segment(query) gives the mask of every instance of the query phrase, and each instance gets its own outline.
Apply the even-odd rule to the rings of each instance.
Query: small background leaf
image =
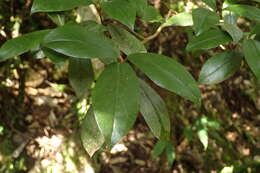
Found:
[[[229,33],[229,34],[232,38],[234,42],[234,43],[238,43],[243,37],[243,33],[240,29],[239,27],[238,27],[234,24],[232,24],[224,23],[222,26],[223,29]]]
[[[230,41],[232,40],[231,37],[224,32],[220,30],[213,29],[205,32],[196,37],[188,43],[187,48],[186,46],[187,51],[204,50],[205,50],[209,49],[214,48],[220,45]]]
[[[191,26],[193,25],[193,21],[192,16],[190,13],[188,13],[182,12],[184,13],[180,13],[171,17],[168,19],[166,21],[162,26],[164,27],[171,26]]]
[[[69,80],[71,85],[74,89],[75,90],[78,97],[80,98],[87,94],[88,90],[89,88],[90,90],[91,85],[94,80],[94,74],[91,62],[91,60],[89,59],[69,58],[69,66],[68,70],[69,74]]]
[[[245,57],[246,60],[249,66],[258,79],[260,79],[260,42],[259,42],[255,40],[245,40],[243,43],[243,50]]]
[[[209,10],[205,8],[198,8],[192,11],[192,16],[194,25],[194,29],[197,35],[198,35],[207,30],[215,25],[219,23],[219,17],[216,13]]]
[[[169,115],[165,104],[161,97],[145,82],[141,80],[138,81],[140,81],[141,89],[141,96],[140,111],[151,130],[154,135],[158,138],[162,140],[167,140],[169,139],[170,131],[170,126],[171,128],[170,122]]]
[[[230,76],[234,74],[235,71],[239,69],[242,59],[243,58],[239,55],[233,52],[224,52],[214,56],[208,60],[206,62],[203,66],[199,76],[199,83],[202,84],[215,84],[223,81],[230,77]]]
[[[120,49],[121,50],[127,55],[135,53],[141,53],[141,52],[145,53],[146,51],[146,49],[142,43],[134,36],[127,31],[123,29],[116,25],[112,25],[112,24],[108,26],[109,31],[112,37],[112,40],[117,44]]]
[[[85,5],[89,5],[92,3],[91,0],[34,0],[31,10],[31,13],[40,12],[50,12],[63,11],[70,10],[76,7]]]
[[[247,18],[253,20],[260,21],[260,9],[257,8],[253,6],[246,5],[234,4],[236,5],[231,5],[226,8],[226,9],[231,11],[239,15]]]
[[[104,142],[104,138],[101,133],[98,127],[92,108],[90,108],[87,113],[81,125],[80,132],[82,143],[85,149],[91,157],[92,157],[95,152],[102,147],[102,146]]]

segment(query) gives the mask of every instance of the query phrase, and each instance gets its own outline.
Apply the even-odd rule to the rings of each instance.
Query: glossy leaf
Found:
[[[42,41],[44,37],[50,30],[41,30],[43,31],[38,31],[22,35],[22,36],[9,40],[4,43],[0,49],[0,62],[3,61],[4,61],[15,56],[21,55],[22,54],[34,48],[39,45]]]
[[[81,125],[80,132],[82,143],[85,149],[91,157],[92,157],[95,152],[101,148],[104,142],[104,138],[101,133],[98,127],[92,108],[90,108],[87,113]]]
[[[220,30],[213,29],[208,31],[207,31],[194,38],[194,39],[190,41],[186,48],[188,52],[189,51],[200,50],[205,50],[217,47],[222,44],[232,41],[231,37],[229,35],[224,32]]]
[[[260,9],[257,8],[252,6],[247,5],[243,5],[235,4],[236,5],[231,5],[226,8],[226,9],[231,11],[239,15],[247,18],[253,20],[260,21]]]
[[[214,25],[218,24],[219,20],[219,16],[216,13],[209,10],[205,8],[198,8],[194,10],[193,9],[192,16],[194,25],[194,29],[197,35],[198,35],[214,26]]]
[[[166,21],[163,25],[163,27],[172,26],[191,26],[193,25],[193,21],[192,16],[190,13],[188,13],[182,12],[184,13],[180,13],[171,17],[168,19]]]
[[[215,10],[217,9],[216,2],[216,0],[201,0],[208,5],[210,7]]]
[[[260,79],[260,42],[255,40],[245,40],[243,43],[243,50],[245,57],[246,60],[249,66],[257,78]]]
[[[140,111],[144,118],[146,122],[150,128],[152,132],[157,138],[165,140],[169,139],[170,131],[170,121],[168,112],[165,104],[161,97],[145,82],[141,80],[140,79],[141,92],[141,96]]]
[[[76,25],[66,25],[68,26],[63,26],[56,29],[51,32],[45,37],[43,42],[43,46],[53,50],[64,55],[77,58],[100,58],[114,60],[119,56],[119,50],[115,46],[112,41],[97,32],[93,32],[89,31],[84,27]]]
[[[242,57],[237,54],[233,52],[224,52],[214,56],[208,60],[206,62],[203,66],[201,72],[200,71],[199,82],[201,84],[214,84],[219,83],[225,80],[235,73],[235,71],[239,69],[241,63]]]
[[[88,91],[89,88],[90,90],[91,85],[94,80],[94,74],[92,66],[91,61],[90,59],[71,58],[70,57],[69,64],[68,72],[69,74],[69,80],[71,85],[74,89],[75,90],[78,97],[83,97]]]
[[[231,36],[234,42],[234,43],[238,43],[243,37],[243,33],[240,29],[240,28],[233,24],[224,23],[222,26],[223,29],[228,32],[230,36]]]
[[[130,28],[133,29],[134,27],[136,16],[136,8],[135,4],[131,1],[125,0],[113,0],[111,1],[103,2],[102,4],[102,8],[109,18],[115,19],[121,22]]]
[[[91,4],[91,0],[34,0],[31,10],[31,13],[40,12],[52,12],[63,11],[70,10],[76,7],[85,5],[89,5]]]
[[[127,58],[142,71],[152,80],[158,85],[163,88],[167,89],[176,93],[183,97],[188,99],[196,103],[201,101],[200,100],[200,90],[198,89],[196,81],[193,78],[186,70],[183,66],[173,59],[172,59],[168,57],[157,54],[149,53],[141,53],[137,54],[132,54]]]
[[[139,83],[135,73],[127,63],[122,64],[114,63],[106,67],[106,68],[99,77],[93,92],[93,106],[96,119],[99,127],[106,140],[106,145],[109,147],[113,145],[119,141],[130,129],[133,125],[136,119],[137,114],[139,110],[139,102],[140,98]]]
[[[127,31],[116,25],[109,25],[108,28],[110,33],[112,37],[112,39],[124,53],[128,55],[134,53],[146,52],[146,49],[142,43],[134,36]]]

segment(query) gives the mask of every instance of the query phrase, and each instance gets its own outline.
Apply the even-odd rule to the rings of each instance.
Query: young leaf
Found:
[[[102,146],[104,142],[104,138],[101,133],[98,127],[92,108],[90,108],[87,113],[82,123],[80,128],[80,132],[82,143],[85,149],[91,157],[92,157],[95,152],[102,147]]]
[[[240,29],[240,28],[233,24],[224,23],[222,26],[223,29],[228,32],[230,36],[231,36],[234,42],[234,43],[238,43],[243,37],[243,33]]]
[[[136,16],[136,7],[134,2],[126,0],[113,0],[111,1],[103,2],[101,6],[102,6],[102,8],[109,18],[115,19],[121,22],[130,28],[133,29],[134,27]]]
[[[245,57],[246,60],[249,66],[258,79],[260,79],[260,42],[259,42],[255,40],[244,40],[243,45],[243,50]]]
[[[75,89],[76,93],[79,98],[83,97],[87,92],[91,85],[94,80],[94,74],[92,66],[91,61],[90,59],[71,58],[70,57],[69,64],[68,72],[69,74],[69,79],[71,86]]]
[[[231,37],[227,34],[224,32],[220,30],[213,29],[208,31],[207,31],[194,38],[194,39],[189,42],[186,48],[187,51],[191,51],[207,49],[215,48],[216,47],[227,42],[228,42],[232,41]]]
[[[257,8],[252,6],[247,5],[243,5],[235,4],[236,5],[231,5],[226,8],[226,9],[231,11],[239,15],[247,18],[253,20],[260,21],[260,9]]]
[[[50,32],[44,39],[43,46],[53,50],[64,55],[77,58],[100,58],[114,60],[119,56],[119,50],[115,46],[112,41],[107,38],[99,33],[86,30],[86,28],[78,25],[64,25],[66,26],[59,27]]]
[[[4,61],[15,56],[21,55],[22,54],[30,50],[39,45],[42,41],[44,37],[50,30],[41,30],[43,31],[38,31],[26,34],[16,38],[6,41],[0,49],[0,62],[3,61]]]
[[[165,140],[169,139],[170,131],[170,121],[168,112],[165,104],[161,97],[145,82],[141,80],[140,79],[141,92],[141,96],[140,111],[144,118],[146,122],[155,136],[160,139]]]
[[[199,35],[203,32],[207,30],[217,24],[218,24],[219,20],[219,16],[216,13],[209,10],[205,8],[198,8],[194,10],[193,9],[192,16],[194,25],[194,29],[197,35]]]
[[[112,40],[117,44],[120,49],[121,50],[127,55],[134,53],[146,52],[146,49],[142,43],[134,36],[127,31],[116,25],[112,25],[112,24],[108,26],[108,29],[112,37]]]
[[[140,53],[136,54],[132,54],[128,56],[128,59],[142,71],[151,79],[158,85],[164,88],[174,92],[185,98],[186,98],[196,103],[200,102],[200,90],[198,89],[196,81],[193,78],[186,70],[183,66],[173,59],[172,59],[168,57],[157,54],[149,53]]]
[[[91,0],[34,0],[31,10],[31,13],[42,12],[52,12],[63,11],[70,10],[76,7],[85,5],[89,5],[92,3]]]
[[[216,0],[201,0],[208,5],[210,7],[215,10],[217,9],[216,2]]]
[[[204,146],[204,150],[206,150],[208,146],[208,133],[206,129],[200,129],[197,133],[197,134],[199,138],[199,139],[203,145]]]
[[[219,83],[225,80],[235,73],[235,71],[239,69],[242,59],[242,57],[237,54],[233,52],[224,52],[214,56],[207,61],[206,62],[203,66],[201,72],[200,71],[199,82],[201,84],[214,84]]]
[[[127,63],[122,64],[114,63],[108,66],[102,73],[99,77],[93,92],[93,106],[96,119],[99,127],[101,131],[105,138],[107,146],[110,147],[111,143],[113,145],[119,141],[130,129],[133,125],[136,119],[137,114],[139,110],[139,102],[140,98],[139,83],[135,73]]]
[[[182,12],[184,13],[180,13],[171,17],[168,19],[166,21],[163,25],[163,27],[172,26],[191,26],[193,25],[193,21],[192,16],[190,13],[188,13]]]

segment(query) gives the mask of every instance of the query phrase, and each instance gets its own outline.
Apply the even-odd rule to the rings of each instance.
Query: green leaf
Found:
[[[41,49],[46,57],[52,61],[54,63],[58,65],[64,63],[67,59],[68,61],[69,57],[54,51],[48,48],[44,48],[45,47],[41,48]]]
[[[202,84],[214,84],[219,83],[225,80],[235,73],[235,71],[239,69],[242,59],[243,58],[239,55],[233,52],[224,52],[214,56],[208,60],[206,62],[203,66],[199,76],[199,83]]]
[[[222,12],[223,20],[224,18],[224,23],[236,25],[237,23],[238,16],[233,12],[227,10],[223,10]]]
[[[155,145],[155,146],[152,153],[152,159],[154,160],[162,154],[166,146],[167,142],[163,141],[164,140],[159,140]]]
[[[210,7],[215,10],[217,9],[216,2],[215,0],[201,0],[208,5]]]
[[[85,149],[91,157],[92,157],[95,152],[101,148],[104,142],[104,138],[101,133],[98,127],[92,108],[90,108],[87,113],[82,123],[80,128],[80,132],[82,143]]]
[[[242,5],[234,4],[236,5],[231,5],[226,8],[226,9],[231,11],[239,15],[247,18],[253,20],[260,21],[260,9],[257,8],[252,6],[246,5]]]
[[[127,26],[132,29],[134,28],[135,21],[136,17],[136,8],[135,4],[131,1],[125,0],[114,0],[110,1],[104,2],[101,4],[102,8],[109,18],[115,19],[119,21]]]
[[[204,50],[205,50],[217,47],[222,44],[232,41],[231,37],[224,32],[220,30],[213,29],[208,31],[207,31],[194,38],[194,39],[189,42],[186,48],[187,51]]]
[[[233,24],[224,23],[222,26],[223,29],[228,32],[230,36],[231,36],[234,42],[234,43],[238,43],[243,37],[243,33],[240,29],[240,28]]]
[[[63,11],[70,10],[76,7],[85,5],[89,5],[92,3],[91,0],[34,0],[31,10],[31,13],[42,12],[52,12]]]
[[[127,58],[142,71],[151,79],[158,85],[163,88],[167,89],[176,93],[183,97],[188,99],[196,103],[200,102],[200,90],[198,89],[196,81],[193,78],[186,70],[183,66],[173,59],[172,59],[168,57],[157,54],[149,53],[141,53],[137,54],[132,54]]]
[[[171,17],[168,19],[166,21],[163,25],[163,27],[172,26],[191,26],[193,25],[193,21],[192,16],[190,13],[188,13],[182,12],[184,13],[180,13]]]
[[[192,16],[194,25],[194,29],[197,35],[199,35],[203,32],[209,29],[215,25],[219,23],[219,17],[216,13],[209,10],[205,8],[198,8],[192,11]]]
[[[143,17],[144,13],[144,9],[147,8],[148,5],[147,0],[132,0],[132,1],[135,5],[136,10],[137,12],[137,16],[142,17]]]
[[[69,63],[68,74],[69,72],[69,80],[71,85],[74,89],[75,90],[78,97],[80,98],[84,96],[88,91],[89,88],[90,90],[91,85],[94,80],[94,74],[92,66],[91,61],[90,59],[70,58]]]
[[[43,42],[43,46],[53,50],[64,55],[76,58],[100,58],[112,60],[116,60],[119,55],[119,50],[115,46],[112,41],[97,32],[93,32],[89,31],[84,27],[76,25],[66,25],[68,26],[63,26],[53,30],[45,37]]]
[[[57,25],[59,26],[63,26],[65,23],[65,15],[61,13],[48,13],[48,17]]]
[[[141,90],[141,96],[140,111],[145,120],[152,132],[156,137],[160,139],[165,140],[169,139],[170,131],[171,126],[168,112],[165,104],[161,97],[147,84],[144,81],[140,80]]]
[[[243,50],[245,57],[246,60],[249,66],[257,78],[260,79],[260,42],[259,42],[255,40],[244,40],[243,45]]]
[[[116,25],[112,25],[112,24],[108,26],[109,31],[112,37],[112,40],[117,44],[120,49],[121,50],[127,55],[134,53],[147,52],[146,49],[142,43],[134,36],[127,31]]]
[[[133,125],[136,119],[137,114],[139,110],[140,91],[139,82],[137,78],[135,73],[127,63],[120,64],[114,63],[106,67],[106,68],[99,77],[93,92],[93,106],[96,119],[99,127],[102,133],[105,138],[107,146],[110,147],[111,143],[113,145],[119,141],[130,129]]]
[[[208,146],[208,133],[206,129],[202,129],[198,131],[197,134],[199,138],[199,139],[203,145],[204,146],[204,150],[206,150]]]
[[[158,22],[162,21],[163,18],[162,17],[159,11],[155,7],[151,6],[147,6],[144,10],[143,8],[143,14],[142,19],[147,22]]]
[[[256,36],[255,37],[254,39],[258,41],[260,41],[260,24],[256,24],[251,30],[251,34]]]
[[[104,25],[96,23],[95,21],[87,21],[85,22],[80,23],[87,29],[85,30],[87,30],[91,32],[103,33],[103,32],[107,31],[107,29]]]
[[[19,37],[6,41],[0,49],[0,62],[3,61],[4,61],[15,56],[21,55],[22,54],[38,46],[42,41],[44,37],[50,30],[42,30],[40,31],[33,32],[31,33],[25,34]]]
[[[169,142],[167,142],[166,149],[166,153],[168,165],[170,168],[174,162],[176,158],[175,148],[174,148],[173,144],[172,144]]]

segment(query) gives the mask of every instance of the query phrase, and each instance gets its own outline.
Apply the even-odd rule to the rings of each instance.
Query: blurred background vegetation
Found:
[[[246,65],[242,65],[241,69],[230,79],[218,85],[200,86],[203,96],[202,106],[197,106],[163,89],[156,87],[151,81],[150,83],[160,94],[165,101],[169,110],[173,130],[171,135],[172,144],[157,143],[157,139],[154,138],[140,115],[134,127],[123,140],[110,151],[99,151],[91,160],[84,150],[79,137],[79,125],[84,117],[88,106],[88,99],[78,99],[68,81],[67,62],[54,63],[43,57],[37,49],[19,57],[0,63],[0,173],[109,173],[165,173],[169,172],[176,173],[256,173],[260,172],[260,92],[259,84]],[[0,46],[7,40],[32,31],[56,27],[55,21],[52,17],[42,13],[30,15],[31,0],[0,0]],[[202,65],[212,54],[221,51],[217,48],[210,51],[193,54],[185,53],[185,47],[191,34],[191,28],[169,27],[163,29],[157,37],[145,44],[149,51],[166,55],[176,59],[185,66],[197,78]],[[185,11],[189,12],[198,6],[204,5],[200,1],[192,0],[153,0],[149,2],[155,6],[163,17],[169,15],[169,9],[172,14]],[[79,9],[67,12],[63,16],[66,21],[73,22],[80,20],[96,20],[89,7],[80,7]],[[137,20],[136,25],[136,31],[144,36],[148,36],[155,32],[159,25],[155,22],[149,23]],[[240,18],[240,26],[245,32],[252,24]],[[103,65],[98,62],[92,61],[97,75],[102,69]],[[161,152],[161,148],[165,145],[170,145],[166,151]],[[155,14],[147,17],[153,19],[161,19]],[[219,5],[223,2],[218,0]]]

